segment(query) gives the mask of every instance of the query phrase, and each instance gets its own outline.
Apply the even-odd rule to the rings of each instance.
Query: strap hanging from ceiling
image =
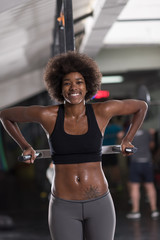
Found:
[[[69,51],[73,51],[75,50],[74,37],[73,17],[72,2],[72,0],[57,0],[57,3],[56,8],[57,6],[56,12],[55,27],[53,33],[53,39],[52,52],[52,56],[56,55],[57,54]]]

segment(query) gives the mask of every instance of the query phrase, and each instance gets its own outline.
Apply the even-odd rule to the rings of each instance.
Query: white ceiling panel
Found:
[[[127,5],[126,5],[108,33],[106,35],[104,39],[104,43],[107,47],[110,45],[140,45],[144,44],[153,45],[160,45],[160,1],[158,0],[130,0]]]
[[[115,24],[106,36],[104,40],[104,44],[109,45],[115,45],[113,44],[120,45],[140,45],[144,44],[153,45],[160,45],[160,21],[154,22],[155,21],[143,22],[139,22],[135,21],[137,22],[128,22]]]
[[[160,18],[160,1],[158,0],[130,0],[126,6],[121,13],[118,19],[155,19]]]
[[[80,52],[84,52],[94,58],[95,58],[98,53],[103,46],[104,44],[104,39],[105,35],[107,35],[109,30],[112,26],[116,20],[118,16],[126,4],[127,0],[101,0],[97,1],[96,1],[94,13],[93,17],[86,21],[85,35],[81,45],[80,48]]]

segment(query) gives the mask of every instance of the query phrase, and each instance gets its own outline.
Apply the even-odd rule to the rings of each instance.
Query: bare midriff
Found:
[[[90,163],[68,164],[56,164],[55,167],[55,175],[53,180],[52,189],[52,193],[57,197],[62,198],[68,200],[85,200],[95,198],[101,196],[107,192],[108,188],[108,184],[103,172],[101,164],[101,162],[88,162]]]

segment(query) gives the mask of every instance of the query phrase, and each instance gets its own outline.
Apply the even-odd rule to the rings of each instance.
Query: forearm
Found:
[[[130,126],[129,127],[128,131],[125,136],[124,139],[125,140],[130,141],[128,142],[132,142],[133,139],[137,131],[141,126],[142,125],[147,112],[147,105],[143,104],[145,105],[141,108],[133,115]]]
[[[9,120],[3,120],[2,118],[1,122],[2,121],[3,126],[8,134],[10,135],[15,142],[19,145],[22,150],[22,151],[29,147],[30,147],[30,145],[26,140],[22,134],[17,124],[16,123]]]
[[[27,163],[33,163],[36,157],[36,152],[32,147],[26,140],[22,134],[17,124],[18,123],[22,123],[35,122],[40,123],[43,127],[43,121],[44,111],[43,113],[44,108],[41,106],[31,106],[29,107],[17,107],[6,109],[2,111],[0,111],[0,119],[5,129],[8,133],[18,145],[19,145],[23,152],[23,155],[31,155],[31,160],[25,161]]]

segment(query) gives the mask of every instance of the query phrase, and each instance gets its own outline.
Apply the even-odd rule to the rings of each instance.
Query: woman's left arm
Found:
[[[110,118],[114,117],[112,116],[123,115],[132,115],[132,117],[129,128],[127,132],[121,142],[122,152],[125,155],[129,155],[125,153],[125,148],[129,147],[133,147],[133,145],[131,143],[137,131],[141,126],[143,122],[147,112],[148,106],[146,102],[139,100],[131,99],[127,99],[129,100],[114,100],[108,101],[108,105],[106,109],[106,113],[110,114]]]
[[[133,102],[131,102],[130,107],[131,108],[130,111],[133,111],[133,116],[131,120],[129,128],[121,143],[122,151],[124,155],[128,155],[125,152],[125,148],[129,146],[127,145],[130,145],[137,131],[141,126],[142,125],[145,118],[147,112],[148,106],[146,103],[146,102],[138,100],[133,100]]]

